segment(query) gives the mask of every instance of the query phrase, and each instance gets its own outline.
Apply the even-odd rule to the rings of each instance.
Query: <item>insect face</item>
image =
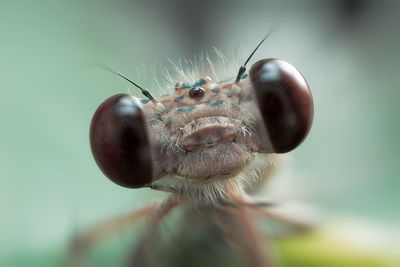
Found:
[[[249,74],[240,74],[239,79],[221,82],[212,80],[208,77],[204,77],[192,84],[181,82],[176,84],[174,94],[159,98],[153,102],[128,95],[116,95],[109,98],[102,103],[94,115],[90,130],[91,149],[98,165],[109,178],[118,184],[128,187],[143,187],[165,176],[174,177],[188,183],[209,183],[236,177],[242,170],[251,168],[257,172],[260,167],[264,171],[268,164],[261,167],[253,166],[257,154],[285,153],[295,148],[303,141],[311,126],[313,115],[313,101],[307,83],[301,74],[289,63],[276,59],[265,59],[254,64],[251,68]]]

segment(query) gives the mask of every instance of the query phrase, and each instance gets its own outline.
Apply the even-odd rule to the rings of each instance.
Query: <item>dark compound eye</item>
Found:
[[[93,116],[90,128],[90,142],[93,155],[98,165],[105,175],[113,181],[121,186],[135,188],[140,187],[151,182],[153,173],[152,166],[151,150],[145,119],[140,105],[133,96],[125,94],[119,94],[106,99],[98,108]]]
[[[192,98],[202,98],[204,95],[204,89],[201,87],[197,86],[192,88],[191,88],[189,92],[189,97]]]
[[[284,61],[277,59],[265,59],[253,64],[250,70],[250,76],[253,86],[261,115],[264,121],[269,136],[268,136],[274,151],[278,153],[285,153],[297,147],[304,139],[308,133],[311,127],[314,113],[312,96],[307,83],[299,71],[292,65]]]

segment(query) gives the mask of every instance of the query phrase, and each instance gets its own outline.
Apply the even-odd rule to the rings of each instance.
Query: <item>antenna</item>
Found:
[[[272,34],[274,30],[271,30],[261,41],[257,46],[252,52],[245,62],[244,65],[240,67],[238,74],[235,81],[235,84],[238,84],[240,80],[242,75],[243,75],[246,70],[246,65],[252,57],[257,50],[266,39]]]
[[[140,86],[135,82],[129,78],[118,72],[111,69],[111,68],[101,65],[100,67],[106,70],[119,76],[132,84],[141,90],[142,94],[144,95],[151,100],[154,104],[158,103],[150,93],[147,89]]]

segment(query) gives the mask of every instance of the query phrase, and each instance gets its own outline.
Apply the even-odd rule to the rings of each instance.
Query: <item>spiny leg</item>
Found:
[[[234,207],[248,208],[252,209],[257,213],[265,216],[270,219],[288,226],[299,232],[308,230],[312,228],[318,224],[319,219],[317,214],[310,207],[296,203],[285,203],[273,202],[266,200],[257,200],[247,196],[246,200],[226,201],[221,204]]]
[[[213,213],[212,216],[215,216],[220,224],[219,227],[223,231],[224,235],[227,239],[234,250],[235,250],[241,255],[245,255],[245,251],[241,237],[238,232],[238,226],[233,224],[237,224],[235,212],[229,208],[223,210],[219,209],[212,209]]]
[[[263,244],[261,239],[262,235],[258,233],[258,230],[253,220],[249,214],[249,211],[243,208],[235,208],[229,207],[232,216],[225,216],[224,211],[218,216],[222,223],[221,227],[231,245],[247,262],[247,266],[262,267],[269,266]]]
[[[244,235],[247,239],[248,243],[253,246],[248,250],[248,257],[251,262],[251,266],[270,266],[271,260],[265,248],[263,240],[263,236],[258,228],[253,215],[252,215],[250,210],[245,207],[241,207],[236,209],[237,217],[242,228]],[[231,199],[235,202],[239,203],[244,201],[243,195],[235,194],[231,194]]]
[[[137,267],[142,266],[149,266],[145,263],[149,258],[147,253],[149,250],[153,240],[154,240],[157,228],[159,224],[165,216],[169,214],[172,209],[181,203],[184,199],[180,196],[176,194],[172,194],[165,200],[160,204],[153,214],[149,220],[149,224],[147,227],[146,231],[139,242],[133,254],[128,261],[127,266],[133,266]]]
[[[149,204],[139,209],[108,220],[95,226],[87,232],[80,235],[75,238],[71,243],[68,253],[68,266],[82,266],[82,255],[86,252],[97,243],[108,236],[115,232],[124,228],[131,225],[138,220],[153,213],[160,204],[160,202],[158,201]]]

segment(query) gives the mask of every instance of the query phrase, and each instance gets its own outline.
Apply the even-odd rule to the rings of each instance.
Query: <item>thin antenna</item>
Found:
[[[111,69],[111,68],[101,65],[100,67],[106,70],[119,76],[132,84],[141,90],[142,94],[144,95],[151,100],[154,104],[158,103],[150,93],[147,89],[140,86],[135,82],[129,78],[118,72]]]
[[[266,39],[272,34],[275,29],[273,29],[266,35],[252,52],[245,62],[243,66],[240,67],[238,74],[235,81],[235,84],[238,84],[240,80],[242,75],[243,75],[246,70],[246,66],[249,61],[257,50]]]

